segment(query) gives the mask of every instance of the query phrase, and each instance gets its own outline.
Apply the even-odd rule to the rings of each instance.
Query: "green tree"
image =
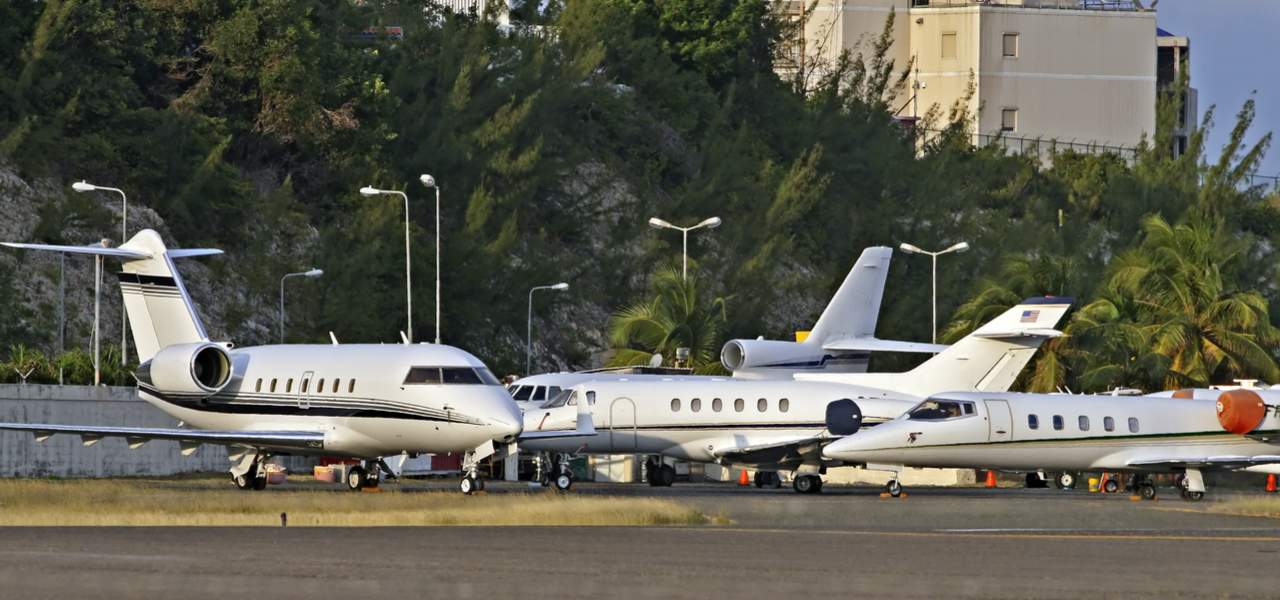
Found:
[[[726,319],[726,302],[724,298],[705,299],[699,292],[697,275],[683,281],[680,268],[671,266],[659,269],[653,276],[653,299],[633,304],[616,313],[610,322],[610,339],[614,347],[614,353],[609,366],[626,366],[647,363],[654,354],[661,354],[666,365],[675,360],[677,348],[690,348],[690,366],[700,372],[716,371],[721,330]]]

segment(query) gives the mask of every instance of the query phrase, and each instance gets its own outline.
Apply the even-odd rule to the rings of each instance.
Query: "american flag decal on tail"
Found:
[[[1036,322],[1039,316],[1039,310],[1026,310],[1022,312],[1020,320],[1021,323],[1032,323]]]

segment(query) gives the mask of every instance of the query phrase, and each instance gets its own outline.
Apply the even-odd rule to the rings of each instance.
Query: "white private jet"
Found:
[[[1202,390],[1134,397],[1003,393],[946,393],[934,395],[895,420],[835,441],[823,449],[824,458],[900,474],[905,466],[971,468],[1017,471],[1053,470],[1074,478],[1074,472],[1094,470],[1135,474],[1134,487],[1143,498],[1154,499],[1157,492],[1148,475],[1155,473],[1181,473],[1182,498],[1194,501],[1204,497],[1203,470],[1247,470],[1280,474],[1280,415],[1280,392],[1240,389],[1228,391]],[[887,492],[896,497],[903,491],[896,475],[887,485]]]
[[[233,349],[230,344],[210,341],[172,259],[221,253],[217,250],[167,249],[158,233],[145,229],[118,248],[6,243],[9,247],[97,255],[124,261],[119,277],[135,345],[141,362],[136,374],[139,396],[181,422],[173,429],[54,424],[0,423],[0,429],[31,431],[40,442],[55,434],[78,434],[87,446],[107,437],[123,437],[133,449],[152,439],[177,440],[185,456],[204,444],[226,445],[232,457],[231,476],[240,489],[263,489],[266,484],[264,463],[274,454],[335,455],[363,459],[363,464],[348,470],[346,485],[352,489],[377,485],[385,464],[380,457],[409,453],[463,453],[465,475],[459,487],[465,494],[484,487],[475,470],[478,461],[494,453],[494,442],[512,442],[521,431],[521,414],[509,395],[481,361],[465,351],[446,345],[276,345]]]
[[[731,378],[701,378],[697,381],[593,381],[582,383],[541,410],[525,410],[525,433],[570,428],[574,417],[569,406],[586,402],[591,408],[595,434],[568,439],[522,440],[521,449],[559,453],[646,454],[692,461],[753,466],[763,470],[795,470],[794,490],[805,493],[820,492],[824,468],[837,464],[823,459],[821,448],[861,427],[893,419],[927,396],[948,390],[1006,391],[1044,339],[1060,334],[1053,329],[1070,307],[1069,298],[1031,298],[999,316],[934,357],[907,373],[844,373],[830,376],[832,380],[816,380],[818,375],[797,375],[797,379],[746,380]],[[650,463],[647,476],[651,485],[670,485],[676,475],[671,465]],[[554,480],[556,487],[567,488],[572,481],[563,462]],[[760,473],[757,485],[775,487],[780,484],[776,474]]]

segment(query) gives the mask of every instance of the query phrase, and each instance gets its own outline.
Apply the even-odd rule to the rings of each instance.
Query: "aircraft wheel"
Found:
[[[1157,495],[1156,487],[1150,483],[1141,483],[1138,488],[1140,497],[1146,500],[1154,500]]]
[[[466,475],[461,480],[459,486],[461,492],[465,495],[469,495],[479,490],[478,479],[470,475]]]
[[[1192,491],[1186,490],[1182,490],[1182,498],[1187,501],[1196,502],[1202,500],[1205,492]]]
[[[1047,487],[1047,482],[1038,472],[1030,472],[1026,474],[1025,481],[1025,487],[1029,489],[1038,489]]]
[[[766,483],[766,487],[773,489],[780,489],[782,485],[782,481],[780,475],[775,471],[770,471]]]
[[[1112,478],[1108,478],[1103,485],[1103,489],[1104,493],[1116,493],[1119,489],[1119,483],[1116,479]]]
[[[268,481],[266,476],[258,476],[253,478],[252,489],[256,491],[260,491],[265,490],[268,484]]]
[[[807,494],[819,493],[822,486],[822,481],[820,477],[815,475],[798,475],[793,481],[793,487],[796,492]]]
[[[673,485],[676,475],[674,467],[664,464],[659,468],[658,477],[660,487],[669,487]]]
[[[364,482],[364,487],[373,488],[377,488],[380,484],[381,478],[380,471],[376,469],[370,471],[365,475]]]
[[[760,488],[764,488],[764,478],[765,472],[761,471],[757,471],[754,475],[753,481],[755,487]]]
[[[897,479],[890,479],[886,485],[886,492],[892,497],[900,497],[902,493],[902,485]]]
[[[555,478],[554,484],[556,489],[563,492],[567,491],[572,487],[573,479],[571,475],[567,473],[562,473]]]
[[[363,468],[359,466],[352,466],[347,472],[345,482],[348,488],[353,491],[360,491],[365,485],[366,481],[365,472]]]
[[[232,475],[232,480],[238,489],[243,490],[247,490],[254,489],[257,472],[257,463],[251,465],[248,471],[242,475]]]
[[[1074,473],[1063,472],[1065,473],[1059,473],[1055,478],[1055,483],[1059,489],[1066,490],[1074,489],[1076,482],[1076,477]]]

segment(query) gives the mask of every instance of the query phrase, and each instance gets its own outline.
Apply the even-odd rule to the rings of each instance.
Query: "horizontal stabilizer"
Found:
[[[900,352],[913,353],[938,353],[946,349],[947,345],[889,340],[883,340],[872,337],[834,339],[823,344],[823,349],[830,351]]]
[[[51,251],[67,253],[86,254],[114,257],[129,260],[139,260],[151,258],[151,254],[135,250],[95,246],[71,246],[23,243],[0,242],[0,245],[21,249]]]
[[[192,248],[188,249],[170,249],[165,252],[170,258],[185,258],[206,256],[223,254],[222,249],[202,248]]]

